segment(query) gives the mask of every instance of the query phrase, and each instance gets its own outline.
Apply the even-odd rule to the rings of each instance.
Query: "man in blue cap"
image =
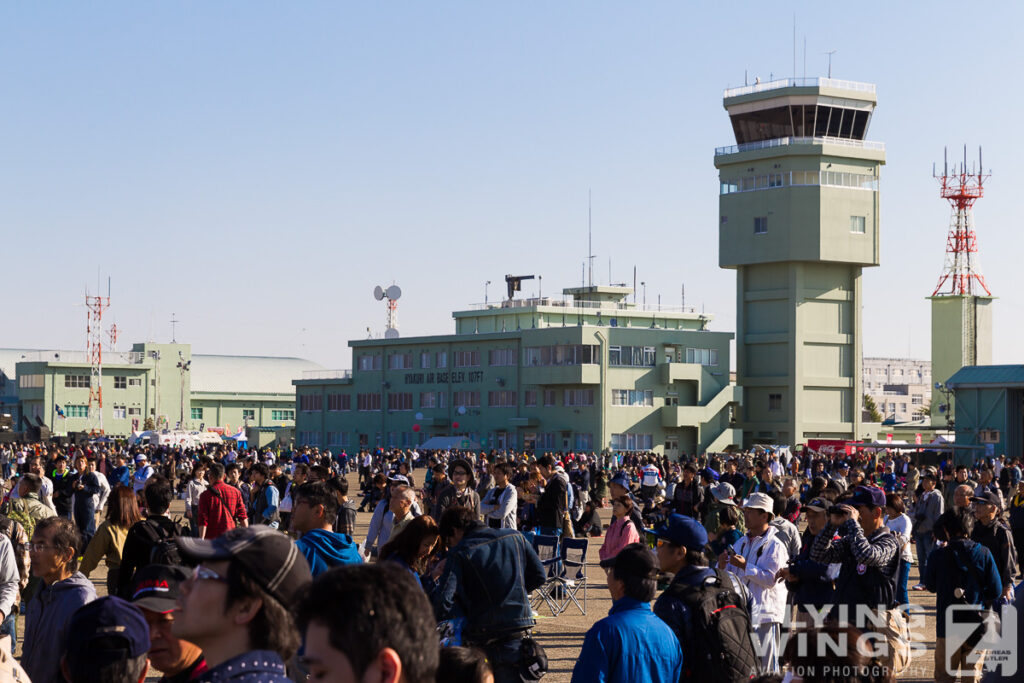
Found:
[[[709,568],[705,548],[708,542],[707,532],[700,522],[685,515],[671,514],[664,524],[648,532],[657,538],[657,557],[661,571],[675,575],[672,582],[654,604],[653,612],[672,628],[680,642],[683,653],[684,677],[705,678],[717,674],[711,668],[709,655],[722,655],[739,662],[739,667],[748,666],[750,674],[759,673],[759,662],[754,649],[750,616],[751,597],[748,589],[733,573]],[[695,631],[695,624],[699,624],[699,616],[694,613],[697,598],[704,586],[714,586],[717,591],[726,591],[737,599],[725,601],[737,612],[726,616],[726,620],[733,623],[742,635],[742,646],[735,646],[718,653],[698,652],[702,638]]]
[[[107,596],[80,607],[72,616],[69,622],[67,645],[60,664],[64,678],[71,683],[140,683],[145,680],[148,669],[147,653],[150,646],[149,627],[140,609],[119,597]]]

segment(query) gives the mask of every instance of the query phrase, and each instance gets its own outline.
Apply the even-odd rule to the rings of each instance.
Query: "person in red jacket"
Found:
[[[225,469],[221,463],[215,462],[210,464],[207,475],[210,483],[209,487],[200,495],[197,515],[199,538],[213,540],[236,526],[247,527],[248,523],[247,512],[239,490],[224,483]]]

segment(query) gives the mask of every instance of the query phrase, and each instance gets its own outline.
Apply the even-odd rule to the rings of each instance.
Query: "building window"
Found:
[[[434,392],[420,392],[419,404],[420,408],[425,408],[429,409],[436,408],[436,402],[437,394]]]
[[[41,374],[28,374],[18,376],[19,388],[42,388],[44,385],[44,376]],[[66,387],[68,377],[65,377]]]
[[[524,364],[528,366],[569,366],[598,363],[600,358],[598,345],[553,345],[551,346],[528,347],[524,348]]]
[[[576,433],[575,438],[575,450],[580,451],[593,450],[593,433]]]
[[[516,354],[512,348],[505,348],[503,349],[493,349],[488,352],[488,366],[515,366]]]
[[[242,409],[242,417],[243,421],[255,421],[255,409]],[[318,399],[317,404],[319,405],[321,403],[319,394],[316,398]],[[318,406],[317,410],[321,409]]]
[[[459,407],[472,408],[476,408],[480,407],[480,395],[479,391],[457,391],[453,393],[453,405]]]
[[[533,407],[537,406],[537,390],[524,390],[524,407]]]
[[[447,351],[436,352],[435,357],[436,362],[435,364],[436,368],[447,368]]]
[[[65,388],[90,388],[90,375],[65,375]]]
[[[754,234],[766,234],[768,230],[767,225],[767,216],[759,216],[754,218]]]
[[[480,352],[475,350],[473,351],[454,351],[454,367],[458,368],[471,367],[478,367],[480,364]]]
[[[120,405],[114,405],[112,408],[112,415],[113,419],[126,419],[127,415],[127,411],[126,406]]]
[[[65,415],[69,418],[88,418],[88,406],[84,405],[68,405],[64,407]]]
[[[426,369],[430,368],[430,362],[431,354],[428,352],[420,352],[420,369]]]
[[[114,389],[127,389],[127,377],[123,376],[114,376]]]
[[[271,417],[272,421],[294,421],[295,417],[295,411],[290,409],[271,409]]]
[[[488,391],[488,407],[515,407],[517,403],[517,392],[513,390]]]
[[[328,411],[332,412],[347,411],[351,411],[351,395],[349,394],[332,393],[327,395]]]
[[[656,354],[655,347],[629,346],[609,346],[609,364],[617,366],[629,366],[652,367],[656,364]]]
[[[413,397],[412,393],[405,393],[393,392],[388,394],[388,398],[387,402],[389,411],[408,411],[413,409]]]
[[[622,434],[611,434],[611,449],[619,451],[640,451],[651,450],[653,446],[653,435],[649,434],[624,433]]]
[[[438,391],[437,394],[437,403],[436,407],[439,409],[445,409],[447,406],[447,392]]]
[[[923,395],[916,395],[912,395],[911,400],[912,405],[923,405]]]
[[[366,394],[357,394],[357,411],[381,411],[381,398],[380,394],[374,393],[370,393]]]
[[[403,370],[412,369],[412,352],[406,353],[394,353],[389,356],[389,370]]]
[[[141,408],[137,407],[129,407],[127,410],[128,416],[141,416]]]
[[[203,407],[192,407],[190,410],[190,414],[191,420],[203,420]]]
[[[653,407],[653,390],[622,390],[616,389],[612,391],[612,406]]]
[[[142,378],[137,377],[127,378],[127,383],[129,387],[142,387]]]
[[[850,233],[863,234],[866,232],[866,216],[850,216]]]
[[[685,362],[699,364],[707,366],[718,366],[718,353],[717,349],[710,349],[688,348],[686,350]]]
[[[594,389],[581,389],[577,390],[565,389],[563,397],[564,402],[563,405],[572,407],[589,406],[594,406]]]
[[[299,396],[300,411],[305,412],[317,412],[322,410],[322,394],[307,394]]]
[[[543,403],[545,407],[556,406],[556,390],[543,390]]]
[[[320,446],[320,433],[315,431],[300,431],[298,434],[298,444],[304,446]]]
[[[363,371],[382,370],[382,360],[380,354],[362,354],[358,360],[358,369]]]
[[[768,408],[769,412],[776,412],[782,410],[782,393],[773,393],[768,395]]]

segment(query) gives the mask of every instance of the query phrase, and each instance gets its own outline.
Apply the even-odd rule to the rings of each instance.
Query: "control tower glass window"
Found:
[[[864,139],[870,114],[867,110],[821,105],[790,105],[781,107],[742,112],[731,115],[731,121],[738,144],[792,137],[831,137],[860,140]]]

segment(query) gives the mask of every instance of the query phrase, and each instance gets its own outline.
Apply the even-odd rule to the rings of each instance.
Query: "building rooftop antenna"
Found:
[[[933,176],[940,181],[940,195],[951,203],[951,215],[943,270],[932,296],[992,296],[980,268],[976,235],[974,228],[973,204],[983,196],[983,187],[990,174],[985,174],[982,162],[982,151],[980,147],[977,173],[967,167],[967,153],[965,144],[963,165],[953,167],[951,172],[948,163],[948,151],[944,151],[944,173],[940,176],[936,175],[933,166]]]
[[[835,49],[823,53],[828,56],[828,69],[827,73],[830,80],[831,78],[831,73],[832,55],[838,51]]]
[[[386,308],[387,314],[385,334],[385,339],[394,339],[400,337],[397,325],[397,301],[402,295],[401,289],[397,285],[393,284],[385,288],[377,285],[374,290],[374,297],[379,301],[386,299]]]
[[[592,246],[592,192],[590,188],[588,188],[588,255],[587,259],[588,263],[588,286],[593,288],[593,262],[594,256]]]
[[[176,343],[176,325],[181,321],[176,319],[176,314],[172,313],[172,318],[170,322],[172,326],[172,343]]]

